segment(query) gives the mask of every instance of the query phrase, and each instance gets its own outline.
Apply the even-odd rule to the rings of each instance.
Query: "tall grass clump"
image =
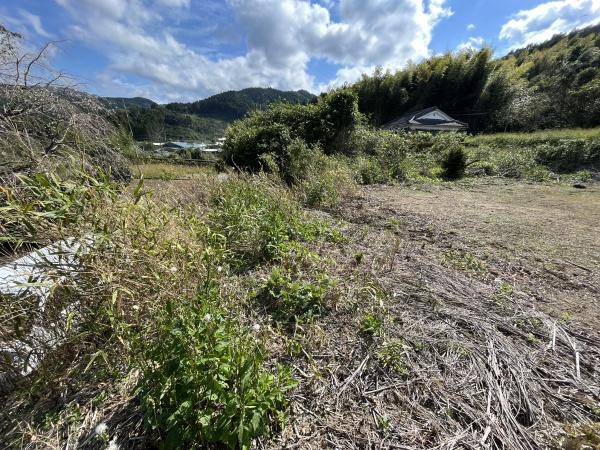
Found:
[[[443,171],[443,176],[448,179],[453,180],[461,178],[464,176],[467,164],[467,157],[464,151],[461,147],[453,147],[446,152],[442,157],[441,164]]]
[[[300,240],[308,238],[311,232],[309,224],[304,221],[301,209],[291,193],[273,177],[263,174],[256,176],[244,175],[232,178],[217,187],[212,197],[212,208],[208,217],[212,229],[223,237],[231,265],[236,269],[243,270],[275,258],[284,244],[292,240]]]

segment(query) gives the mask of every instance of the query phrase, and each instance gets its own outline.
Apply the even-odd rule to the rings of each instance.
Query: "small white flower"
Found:
[[[204,321],[206,322],[210,322],[212,318],[211,314],[209,314],[207,313],[204,317]]]
[[[178,271],[177,267],[173,266],[169,269],[170,271],[170,272],[174,274],[175,273]]]
[[[222,271],[222,266],[218,266],[216,270],[217,270],[218,274],[219,273]]]
[[[119,450],[119,445],[117,444],[116,437],[114,437],[109,443],[107,450]]]
[[[260,325],[258,324],[254,324],[252,328],[254,332],[259,332],[260,330]]]
[[[107,433],[108,429],[108,427],[106,423],[102,422],[95,427],[95,430],[96,434],[101,435]]]
[[[138,311],[140,310],[140,306],[138,305],[133,305],[132,308],[133,310]]]

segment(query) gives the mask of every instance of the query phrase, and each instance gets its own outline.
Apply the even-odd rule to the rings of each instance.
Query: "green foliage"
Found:
[[[228,129],[224,146],[224,157],[228,163],[244,169],[257,170],[260,166],[260,159],[262,155],[269,153],[273,154],[277,164],[286,181],[291,182],[286,170],[290,163],[290,144],[299,139],[311,147],[320,146],[327,154],[344,152],[349,135],[355,125],[361,121],[356,104],[356,95],[348,90],[340,90],[319,98],[317,104],[295,105],[283,103],[272,105],[264,110],[253,112],[246,118],[231,125]]]
[[[7,244],[13,248],[25,244],[33,244],[47,241],[48,237],[52,236],[56,237],[62,228],[74,226],[81,220],[85,210],[91,208],[98,207],[98,201],[105,197],[112,198],[116,193],[116,188],[105,175],[96,179],[84,173],[79,173],[79,179],[71,181],[65,181],[52,174],[37,174],[31,177],[21,176],[17,185],[13,189],[0,187],[0,244]]]
[[[467,146],[470,156],[476,163],[471,168],[484,168],[486,175],[495,175],[544,181],[556,178],[558,174],[572,174],[584,170],[596,170],[600,165],[600,135],[597,128],[590,130],[559,130],[530,133],[505,133],[472,137],[467,140]]]
[[[295,140],[289,148],[290,154],[289,164],[284,168],[284,176],[293,186],[295,192],[304,205],[311,207],[322,206],[332,206],[343,196],[348,195],[352,192],[355,184],[352,171],[347,161],[341,157],[324,155],[320,148],[315,146],[310,147],[300,140]]]
[[[299,206],[285,189],[265,176],[228,180],[218,187],[212,199],[213,208],[208,216],[213,230],[223,236],[230,255],[231,264],[238,269],[243,270],[262,262],[271,260],[279,255],[283,245],[291,240],[301,239],[310,235],[309,224],[303,219]]]
[[[446,151],[442,158],[441,163],[443,170],[443,176],[448,179],[453,180],[458,179],[463,177],[467,166],[467,157],[462,147],[454,147]]]
[[[600,49],[598,42],[600,26],[596,25],[564,35],[557,35],[542,44],[528,46],[510,53],[499,61],[499,65],[519,75],[524,84],[527,101],[523,101],[523,97],[515,99],[511,104],[511,109],[516,116],[522,115],[520,109],[527,109],[526,122],[512,124],[513,128],[528,129],[575,126],[588,127],[600,125],[600,74],[597,70],[600,63]]]
[[[326,301],[331,285],[331,279],[324,273],[318,273],[313,280],[303,280],[298,278],[294,271],[275,266],[266,282],[260,297],[269,307],[275,319],[285,322],[296,321],[305,321],[321,314],[326,306]]]
[[[295,385],[288,370],[278,366],[275,376],[263,368],[264,348],[257,335],[242,327],[213,304],[214,300],[201,294],[194,303],[175,305],[167,304],[165,315],[160,321],[159,331],[150,345],[146,346],[140,355],[142,374],[137,393],[142,405],[147,423],[161,434],[161,447],[167,449],[194,448],[203,443],[220,443],[232,448],[249,448],[253,438],[268,433],[285,420],[286,399],[284,394]]]
[[[405,353],[412,348],[411,346],[402,339],[400,338],[385,341],[376,352],[376,359],[388,370],[402,376],[407,376],[410,372],[405,362]]]
[[[452,249],[450,249],[443,252],[442,257],[442,261],[446,266],[451,267],[464,272],[470,276],[475,278],[484,279],[490,274],[486,264],[477,256],[469,252]]]
[[[368,313],[363,316],[361,323],[361,332],[374,336],[382,334],[384,322],[383,317],[374,313]]]

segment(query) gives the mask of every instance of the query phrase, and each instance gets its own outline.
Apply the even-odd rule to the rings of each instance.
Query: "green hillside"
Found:
[[[126,98],[124,97],[102,97],[101,100],[103,102],[110,108],[120,109],[130,107],[150,108],[157,105],[157,103],[149,99],[141,97]]]
[[[191,103],[173,103],[166,105],[166,108],[172,111],[183,113],[194,114],[204,117],[208,117],[220,120],[229,121],[235,120],[243,117],[251,110],[258,109],[270,103],[283,100],[293,104],[310,102],[316,96],[306,91],[282,91],[270,88],[248,88],[240,91],[227,91],[202,100]]]
[[[316,97],[306,91],[281,91],[270,88],[249,88],[239,91],[228,91],[205,99],[190,103],[174,103],[163,105],[159,105],[149,100],[137,98],[129,99],[107,99],[113,107],[118,108],[116,115],[117,120],[121,125],[130,130],[136,140],[162,141],[173,140],[186,140],[209,141],[222,136],[228,124],[232,121],[243,117],[250,111],[262,108],[271,103],[279,101],[285,101],[292,104],[307,103]]]

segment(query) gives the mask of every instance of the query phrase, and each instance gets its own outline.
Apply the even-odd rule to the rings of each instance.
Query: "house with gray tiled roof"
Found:
[[[432,107],[423,110],[406,114],[384,125],[383,128],[390,130],[405,130],[428,131],[460,131],[468,129],[468,124],[454,119],[436,107]]]

